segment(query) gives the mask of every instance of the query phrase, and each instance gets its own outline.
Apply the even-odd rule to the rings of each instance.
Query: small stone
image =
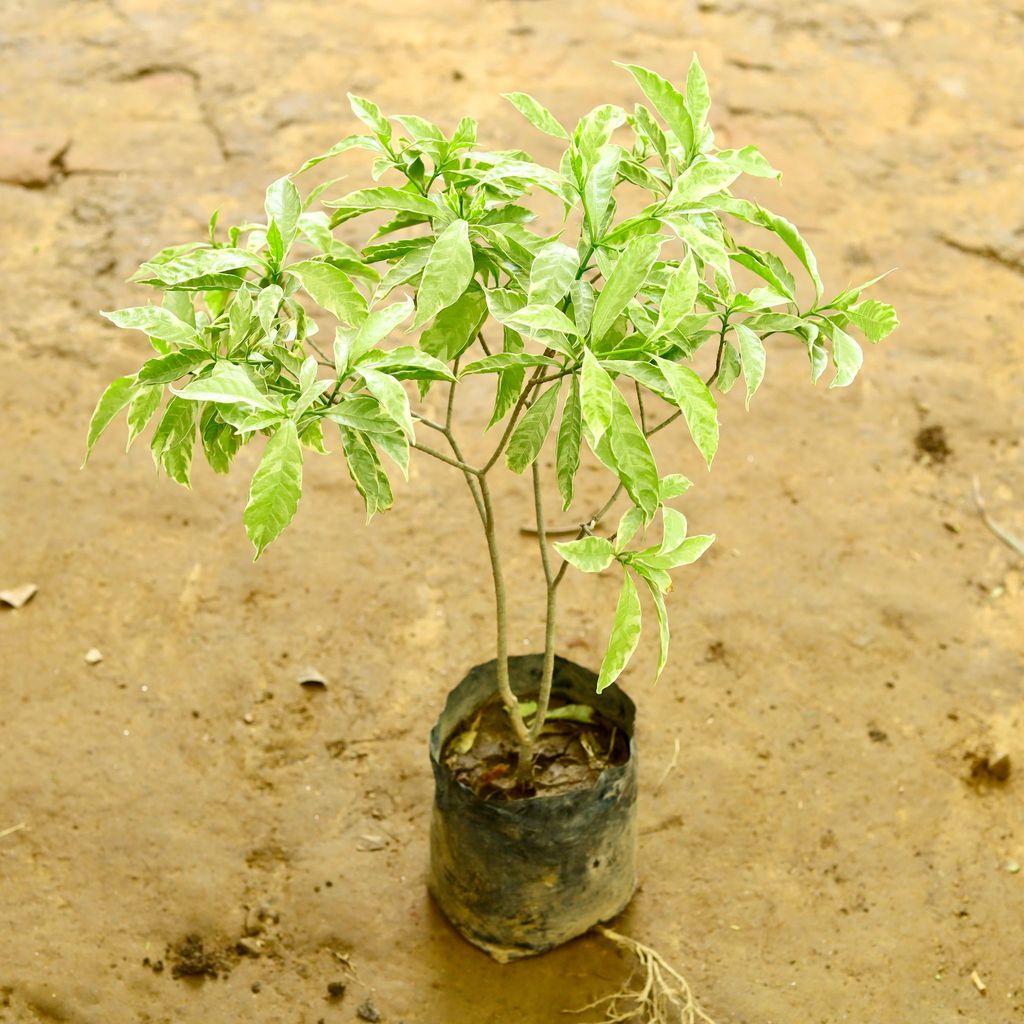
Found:
[[[996,755],[991,758],[989,762],[989,773],[992,778],[1000,782],[1004,782],[1009,779],[1011,772],[1011,764],[1009,754],[1004,752]]]
[[[367,999],[364,1003],[359,1006],[356,1012],[360,1019],[374,1024],[382,1019],[380,1013],[374,1006],[371,1000]]]
[[[340,1000],[345,994],[347,986],[345,981],[336,980],[327,984],[327,998],[331,1000]]]
[[[387,844],[387,838],[377,835],[362,835],[360,839],[359,849],[364,852],[373,852],[381,850],[385,848]]]
[[[242,717],[243,722],[248,725],[253,724],[255,720],[252,713],[246,712]]]
[[[868,735],[871,741],[878,743],[887,741],[888,737],[886,732],[876,727],[868,729]]]
[[[1007,872],[1013,874],[1019,873],[1021,869],[1020,863],[1014,860],[1010,860],[1005,863],[1004,867]]]
[[[103,654],[95,647],[90,649],[85,653],[84,658],[85,662],[89,665],[95,665],[103,661]]]
[[[235,948],[238,954],[243,956],[260,957],[262,950],[259,942],[250,938],[242,937],[236,943]]]
[[[261,983],[257,981],[251,985],[250,990],[253,994],[259,994],[261,990]]]

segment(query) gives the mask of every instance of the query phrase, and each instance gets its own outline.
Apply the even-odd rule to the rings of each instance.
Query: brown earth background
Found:
[[[431,788],[424,739],[448,687],[491,652],[491,601],[478,525],[460,482],[439,465],[418,463],[394,510],[369,527],[339,457],[309,460],[299,519],[256,566],[240,524],[255,449],[226,480],[198,468],[192,494],[156,477],[142,443],[125,458],[117,425],[80,473],[85,425],[100,388],[141,361],[145,339],[110,327],[95,312],[148,300],[123,280],[157,248],[200,236],[215,206],[228,224],[261,214],[263,186],[354,128],[346,90],[453,125],[463,112],[484,120],[484,144],[558,156],[497,94],[526,88],[568,122],[604,100],[632,105],[638,93],[612,59],[639,61],[679,80],[696,49],[710,77],[719,144],[757,143],[784,173],[784,185],[745,190],[803,226],[833,290],[898,266],[877,294],[897,305],[904,327],[868,355],[862,380],[845,392],[810,387],[803,353],[779,344],[749,415],[737,393],[722,403],[723,446],[709,477],[684,436],[664,431],[657,450],[698,482],[683,505],[694,529],[720,538],[671,595],[675,658],[656,690],[649,634],[625,681],[641,704],[641,888],[619,928],[655,946],[684,972],[719,1024],[1024,1022],[1024,840],[1022,781],[967,783],[968,757],[1006,750],[1024,773],[1023,564],[979,522],[969,494],[976,473],[997,519],[1024,532],[1022,275],[1024,270],[1024,12],[1020,2],[509,2],[0,1],[0,409],[0,589],[33,580],[40,591],[23,609],[0,611],[0,1021],[82,1024],[350,1021],[368,996],[388,1023],[473,1024],[545,1023],[619,985],[627,966],[600,938],[585,938],[539,959],[500,968],[455,937],[423,891]],[[516,651],[541,647],[542,602],[521,479],[500,483]],[[618,579],[572,577],[562,591],[561,652],[592,666],[601,658]],[[220,980],[178,980],[142,966],[195,933],[207,952],[231,949],[247,932],[248,953]],[[914,450],[919,429],[941,424],[953,454],[941,463]],[[605,497],[602,474],[582,477],[581,509]],[[306,664],[325,673],[327,691],[306,692],[295,679]],[[470,431],[485,421],[489,396],[481,389],[466,411]],[[344,999],[325,999],[332,980],[349,980]],[[361,157],[341,169],[363,184]]]

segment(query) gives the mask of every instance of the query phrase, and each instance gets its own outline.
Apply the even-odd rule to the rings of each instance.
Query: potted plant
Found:
[[[474,120],[462,118],[451,135],[417,115],[385,117],[371,101],[350,96],[353,112],[368,128],[304,163],[295,176],[351,148],[372,153],[375,184],[344,193],[329,181],[302,196],[291,175],[266,189],[265,220],[218,231],[214,215],[208,240],[162,249],[131,278],[162,292],[162,302],[103,314],[115,325],[144,331],[156,352],[135,372],[112,382],[99,400],[88,431],[89,450],[117,412],[127,407],[129,444],[155,419],[151,448],[157,466],[186,487],[197,446],[215,472],[228,473],[238,449],[260,436],[267,438],[242,518],[258,557],[291,521],[299,505],[304,457],[338,448],[370,518],[392,507],[394,468],[406,475],[411,452],[442,461],[469,490],[489,552],[496,616],[495,658],[473,670],[452,692],[429,742],[436,783],[429,886],[446,914],[468,938],[501,960],[547,949],[618,913],[634,889],[636,764],[632,701],[615,685],[640,641],[642,593],[653,608],[660,676],[670,649],[666,596],[674,571],[698,559],[715,537],[690,533],[676,502],[692,486],[684,476],[658,468],[648,440],[671,425],[685,429],[710,468],[719,440],[716,399],[742,379],[747,406],[763,381],[768,338],[790,339],[807,350],[813,382],[834,365],[833,388],[851,384],[863,361],[853,327],[877,343],[898,325],[893,308],[850,287],[827,301],[813,253],[792,223],[731,191],[740,176],[780,177],[757,148],[718,149],[707,121],[710,95],[696,58],[682,90],[642,66],[625,65],[648,101],[627,112],[609,103],[589,112],[570,134],[540,102],[521,92],[506,97],[533,126],[565,144],[558,168],[539,165],[525,151],[482,149]],[[506,471],[529,476],[546,598],[544,651],[510,658],[493,474]],[[606,651],[597,673],[557,658],[556,595],[569,567],[587,573],[618,572],[623,579]],[[550,543],[540,453],[552,449],[561,509],[569,512],[581,459],[594,459],[609,472],[609,500],[581,516],[575,538]],[[490,455],[470,461],[461,440],[459,394],[489,383],[493,390]],[[368,215],[376,228],[360,249],[339,239],[338,226]],[[536,201],[561,214],[561,225],[545,235],[534,230]],[[610,532],[606,518],[620,497],[627,499]],[[318,322],[331,322],[333,337],[321,344]],[[801,287],[780,252],[808,279]]]

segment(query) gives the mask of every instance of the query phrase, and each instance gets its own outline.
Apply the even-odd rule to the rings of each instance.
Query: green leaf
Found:
[[[653,569],[665,571],[693,563],[709,548],[716,538],[712,535],[696,535],[686,539],[674,549],[663,554],[657,553],[643,557],[643,563]]]
[[[258,296],[256,306],[259,320],[264,333],[269,336],[272,332],[273,322],[276,317],[284,296],[283,290],[278,285],[272,284],[263,289]]]
[[[389,434],[396,432],[396,423],[382,410],[378,401],[370,396],[362,396],[348,397],[343,395],[324,415],[344,428],[348,428],[354,431],[376,434]]]
[[[247,250],[235,248],[203,249],[182,255],[164,263],[144,263],[133,279],[143,272],[147,278],[151,276],[166,285],[180,285],[209,276],[223,274],[228,271],[235,271],[247,269],[264,270],[265,266],[261,259]]]
[[[755,146],[750,145],[738,150],[720,150],[715,155],[716,159],[738,169],[744,173],[760,177],[781,178],[781,172],[774,168]]]
[[[616,552],[622,552],[632,540],[645,522],[645,516],[644,511],[634,505],[627,509],[620,519],[614,538],[614,545]]]
[[[300,174],[324,161],[354,148],[380,152],[380,145],[373,139],[364,135],[350,135],[336,143],[325,152],[307,160],[295,174]]]
[[[565,560],[582,572],[593,573],[604,571],[615,559],[615,550],[609,541],[601,537],[590,536],[568,542],[555,542],[554,547]]]
[[[693,312],[699,288],[699,276],[691,253],[687,253],[686,257],[672,273],[668,280],[660,306],[657,324],[651,340],[661,337],[671,332],[682,322],[683,318]]]
[[[591,328],[591,335],[595,341],[600,341],[609,330],[615,321],[645,283],[665,239],[654,236],[642,236],[630,242],[619,258],[607,281],[597,296]]]
[[[889,304],[876,300],[868,299],[849,307],[845,311],[851,322],[862,331],[870,341],[876,343],[884,339],[900,325],[895,309]]]
[[[299,218],[302,212],[302,202],[297,189],[289,176],[285,176],[272,183],[266,190],[265,209],[268,223],[276,223],[286,251],[295,236]]]
[[[726,197],[719,197],[714,202],[715,206],[749,223],[766,228],[776,234],[800,260],[814,284],[816,296],[819,300],[823,292],[823,285],[819,275],[815,256],[794,225],[783,217],[776,215],[749,201]]]
[[[596,301],[596,293],[590,282],[582,279],[573,282],[570,291],[574,321],[581,336],[585,336],[589,333]]]
[[[670,208],[687,203],[695,203],[726,188],[735,181],[741,172],[739,168],[719,161],[715,158],[706,158],[690,166],[675,181],[667,201]]]
[[[138,379],[140,383],[155,384],[171,383],[179,379],[192,370],[212,360],[210,353],[199,348],[187,348],[146,361],[139,370]]]
[[[669,226],[697,257],[707,264],[726,275],[730,273],[729,254],[721,242],[704,232],[695,224],[690,216],[676,213],[669,213],[660,218]]]
[[[579,378],[574,374],[571,379],[571,387],[564,406],[556,441],[556,474],[560,494],[563,500],[563,511],[567,511],[572,504],[574,493],[574,481],[580,462],[582,423],[582,410]]]
[[[567,141],[570,136],[549,110],[528,94],[519,92],[501,94],[503,98],[509,101],[534,127],[547,134]]]
[[[404,478],[408,481],[408,472],[410,453],[409,443],[404,434],[396,433],[392,434],[374,434],[371,441],[383,451],[399,466]]]
[[[393,496],[388,478],[372,445],[360,433],[342,428],[341,433],[344,452],[350,475],[364,499],[368,523],[377,512],[389,510],[393,503]]]
[[[83,465],[87,462],[93,447],[103,432],[120,410],[130,402],[134,396],[137,388],[136,377],[132,375],[119,378],[110,383],[100,397],[90,420],[87,437],[87,448]]]
[[[563,312],[553,305],[526,305],[502,317],[501,322],[526,335],[540,339],[561,352],[565,347],[565,342],[560,347],[557,340],[551,338],[551,333],[573,337],[578,335],[577,326]],[[565,354],[573,354],[570,347]]]
[[[418,380],[422,381],[439,380],[453,381],[457,379],[445,363],[423,351],[409,346],[402,346],[386,352],[371,352],[360,360],[359,366],[381,370],[398,380]]]
[[[391,125],[378,106],[370,100],[361,97],[349,92],[347,96],[353,113],[385,144],[390,142],[392,135]]]
[[[162,465],[169,478],[190,489],[190,470],[195,438],[195,422],[196,406],[173,396],[166,407],[151,442],[151,452],[158,467]]]
[[[442,310],[456,302],[468,287],[473,277],[474,265],[473,251],[469,238],[469,226],[465,220],[457,219],[447,226],[437,238],[426,263],[417,296],[417,312],[413,328],[421,326]]]
[[[149,423],[160,404],[164,389],[160,386],[149,386],[140,388],[130,401],[127,415],[128,437],[126,448],[130,448],[133,442]]]
[[[413,311],[413,305],[409,298],[381,309],[370,312],[360,325],[351,346],[349,357],[349,361],[353,363],[389,336]]]
[[[194,402],[203,401],[232,405],[240,404],[250,408],[272,413],[279,413],[283,410],[278,400],[261,391],[242,367],[229,361],[223,360],[217,362],[209,375],[195,379],[180,390],[171,389],[179,398]]]
[[[513,472],[521,473],[537,458],[551,427],[556,409],[560,384],[556,382],[537,398],[523,416],[511,435],[505,455],[506,464]]]
[[[612,398],[612,421],[608,434],[612,459],[611,467],[619,476],[634,504],[644,512],[647,522],[652,519],[659,505],[659,478],[655,461],[648,442],[635,420],[627,402],[618,389],[613,387]],[[603,460],[608,462],[600,448],[594,452]]]
[[[594,243],[601,237],[617,176],[619,164],[622,154],[621,147],[614,145],[605,145],[600,149],[598,158],[587,177],[582,196],[586,220],[590,239]]]
[[[660,497],[662,502],[668,501],[685,493],[689,490],[692,485],[691,481],[680,474],[670,474],[661,479],[660,492]]]
[[[230,426],[220,420],[217,407],[209,404],[204,410],[200,422],[200,436],[207,462],[216,474],[227,474],[230,470],[231,462],[241,445],[241,439]]]
[[[766,353],[765,348],[759,336],[752,330],[743,324],[735,324],[734,328],[738,337],[742,368],[746,386],[746,395],[745,404],[748,411],[751,399],[763,380],[766,363]]]
[[[630,71],[640,88],[688,154],[693,151],[695,136],[693,121],[683,96],[674,86],[661,76],[643,67],[615,62],[618,66]]]
[[[414,429],[408,395],[401,383],[385,373],[359,365],[356,370],[362,377],[368,390],[378,401],[386,413],[404,432],[410,441],[414,440]]]
[[[828,331],[832,340],[832,356],[836,369],[836,373],[829,385],[830,388],[848,386],[856,377],[863,363],[863,352],[860,346],[850,335],[831,322]]]
[[[560,366],[557,361],[549,357],[522,352],[505,352],[483,358],[468,365],[460,371],[460,378],[472,375],[501,372],[512,367]]]
[[[624,577],[623,585],[617,605],[610,638],[600,671],[596,692],[600,693],[615,681],[624,669],[632,656],[638,644],[641,631],[641,608],[635,583],[627,571]]]
[[[298,279],[306,291],[317,303],[344,323],[354,326],[360,324],[368,312],[367,301],[346,273],[328,263],[313,261],[305,261],[288,265],[287,271]]]
[[[669,385],[676,403],[682,412],[692,439],[703,456],[709,469],[718,446],[719,432],[716,403],[708,388],[694,371],[659,357],[654,358]]]
[[[708,83],[704,72],[695,53],[688,71],[686,86],[686,105],[690,115],[695,146],[697,149],[703,137],[707,116],[710,106],[710,93]]]
[[[303,457],[295,422],[286,419],[267,443],[261,462],[252,479],[249,500],[244,512],[244,523],[247,534],[256,550],[255,558],[259,558],[268,545],[277,538],[293,518],[297,510],[301,494]]]
[[[739,354],[730,343],[726,342],[723,351],[718,375],[714,383],[723,394],[729,392],[741,373],[741,364]]]
[[[417,193],[386,186],[381,186],[357,190],[337,200],[323,202],[325,207],[358,210],[388,210],[415,213],[427,218],[434,218],[440,216],[441,210],[434,202]]]
[[[596,449],[611,425],[613,414],[613,396],[617,390],[612,379],[589,349],[584,349],[581,379],[581,405],[583,422],[590,446]]]
[[[487,307],[484,291],[474,283],[453,303],[440,311],[436,316],[433,323],[420,336],[419,344],[423,350],[444,362],[452,362],[462,354],[473,342],[487,317]]]
[[[191,327],[195,327],[196,319],[193,296],[181,291],[168,291],[164,293],[162,301],[163,307],[169,311],[176,317]]]
[[[663,538],[658,550],[659,555],[676,549],[686,538],[687,524],[686,517],[678,510],[668,507],[662,507],[663,527]]]
[[[538,252],[531,267],[528,297],[528,305],[554,306],[564,297],[575,280],[579,265],[579,255],[575,250],[557,241],[546,246]]]
[[[658,682],[667,663],[670,641],[670,632],[668,615],[663,594],[657,585],[652,579],[645,576],[644,579],[653,600],[657,616],[659,628],[659,654],[654,683]]]
[[[169,307],[143,306],[102,313],[100,314],[120,328],[140,330],[149,336],[176,345],[195,345],[200,343],[200,339],[194,327],[180,319]]]

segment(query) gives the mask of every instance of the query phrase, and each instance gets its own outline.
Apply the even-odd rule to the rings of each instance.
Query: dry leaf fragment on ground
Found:
[[[38,592],[38,586],[33,583],[28,583],[0,591],[0,604],[6,605],[15,609],[19,608],[26,604]]]
[[[327,680],[319,670],[311,666],[307,666],[297,675],[296,679],[299,684],[305,687],[316,688],[326,688],[327,684]]]

